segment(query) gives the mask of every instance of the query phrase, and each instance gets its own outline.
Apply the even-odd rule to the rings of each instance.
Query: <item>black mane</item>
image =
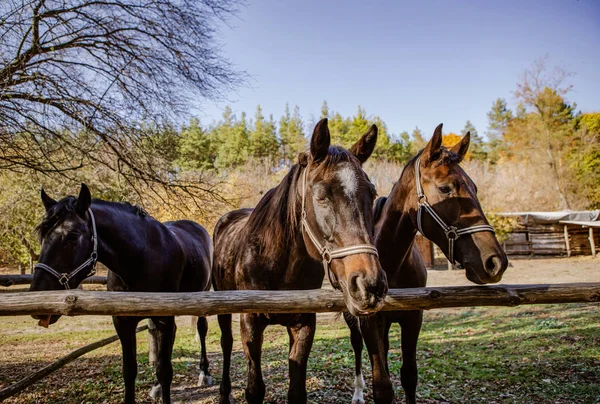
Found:
[[[40,242],[48,235],[53,228],[64,220],[70,214],[75,213],[75,207],[77,200],[77,198],[73,196],[68,196],[59,201],[47,211],[42,220],[35,230],[38,235]],[[93,199],[93,204],[101,205],[130,213],[137,216],[144,217],[149,215],[142,207],[125,202],[111,202],[98,199]]]

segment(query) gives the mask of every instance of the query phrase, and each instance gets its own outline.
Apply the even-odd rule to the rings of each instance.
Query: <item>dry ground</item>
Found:
[[[520,403],[600,403],[600,314],[597,305],[565,305],[561,306],[532,306],[516,308],[487,308],[427,311],[419,348],[420,384],[418,389],[421,403],[459,402]],[[0,319],[0,389],[81,346],[113,334],[111,319],[104,317],[64,318],[48,329],[40,328],[29,316]],[[119,344],[115,343],[91,353],[71,364],[7,402],[12,403],[119,403],[122,399]],[[310,401],[316,403],[349,403],[352,397],[353,359],[344,322],[329,315],[320,316],[315,343],[309,365],[308,388]],[[502,283],[537,283],[600,282],[600,259],[579,258],[513,259]],[[218,386],[196,389],[198,348],[189,325],[190,318],[178,318],[179,329],[174,355],[175,371],[173,397],[175,402],[198,403],[217,403]],[[287,386],[287,335],[282,327],[269,327],[265,336],[263,367],[267,389],[266,402],[283,402]],[[146,335],[140,334],[138,338],[139,367],[138,386],[138,402],[149,402],[146,394],[153,381],[153,373],[148,364]],[[245,366],[236,324],[232,376],[235,398],[242,403],[245,381]],[[208,342],[212,371],[216,381],[220,380],[221,363],[218,328],[215,319],[210,319]],[[397,398],[404,398],[398,378],[401,359],[398,328],[392,327],[390,361]],[[449,271],[430,271],[428,285],[469,285],[461,270]],[[370,384],[368,360],[364,354],[366,380]],[[367,402],[372,402],[369,386],[366,393]]]

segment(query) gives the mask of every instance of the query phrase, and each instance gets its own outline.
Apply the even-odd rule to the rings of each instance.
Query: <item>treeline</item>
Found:
[[[190,119],[189,123],[179,128],[168,123],[160,126],[146,125],[145,129],[148,134],[148,141],[153,148],[160,150],[160,154],[178,170],[218,170],[235,168],[257,159],[277,167],[293,163],[299,153],[307,149],[309,139],[314,122],[304,122],[297,105],[291,110],[287,103],[284,114],[276,121],[272,114],[266,117],[259,104],[252,118],[248,118],[248,113],[242,112],[238,117],[227,105],[219,122],[205,125],[197,118]],[[364,108],[359,106],[355,115],[347,117],[329,109],[328,104],[324,100],[319,119],[328,117],[332,143],[350,147],[373,123],[379,127],[378,144],[372,158],[403,164],[407,161],[425,145],[426,137],[417,126],[411,133],[404,131],[396,135],[389,133],[385,123],[378,115],[369,116]],[[461,135],[470,130],[472,141],[470,158],[482,160],[486,159],[489,153],[485,151],[486,145],[470,121],[467,121]],[[445,142],[452,144],[460,139],[459,135],[448,133],[445,137]]]
[[[344,116],[334,111],[324,102],[319,116],[305,122],[298,108],[286,106],[284,114],[276,120],[272,115],[266,116],[259,105],[251,118],[244,112],[236,116],[228,106],[219,121],[207,125],[194,118],[184,125],[146,123],[136,126],[136,141],[123,137],[120,144],[128,159],[140,159],[164,180],[135,176],[117,168],[122,164],[122,153],[98,139],[98,135],[89,131],[74,131],[69,149],[62,147],[61,138],[40,141],[24,132],[11,135],[21,152],[50,163],[49,167],[71,167],[67,169],[37,171],[24,166],[0,168],[0,263],[27,265],[40,249],[33,230],[44,212],[38,196],[41,185],[55,198],[74,192],[82,181],[89,185],[96,198],[140,204],[160,221],[182,218],[196,220],[211,229],[219,216],[230,209],[253,206],[267,190],[277,184],[300,152],[305,150],[316,119],[327,116],[333,143],[348,147],[374,123],[380,128],[376,151],[365,167],[381,195],[387,194],[399,176],[403,165],[425,145],[430,136],[417,129],[390,134],[383,120],[359,107],[353,116]],[[515,92],[516,104],[511,108],[502,97],[494,101],[488,114],[488,127],[484,138],[468,120],[459,133],[445,133],[443,139],[444,145],[453,146],[468,130],[471,134],[471,147],[463,166],[479,187],[479,197],[486,211],[585,209],[600,208],[600,112],[579,113],[575,104],[567,101],[568,87],[554,77],[545,77],[543,69],[527,73]]]

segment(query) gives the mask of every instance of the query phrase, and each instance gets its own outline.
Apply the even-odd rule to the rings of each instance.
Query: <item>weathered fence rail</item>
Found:
[[[28,274],[12,274],[10,275],[0,275],[0,286],[7,287],[15,285],[30,285],[34,275]],[[107,283],[107,276],[93,276],[84,280],[84,284],[99,284],[103,285]]]
[[[300,291],[227,291],[184,293],[93,292],[76,290],[44,292],[27,292],[0,294],[0,316],[47,314],[66,315],[121,315],[125,316],[208,315],[235,313],[291,313],[314,312],[338,312],[347,309],[342,296],[339,291],[321,289]],[[506,285],[451,287],[434,287],[403,289],[393,289],[388,292],[383,310],[405,310],[479,306],[512,306],[534,304],[600,302],[600,283],[571,283],[565,284]]]

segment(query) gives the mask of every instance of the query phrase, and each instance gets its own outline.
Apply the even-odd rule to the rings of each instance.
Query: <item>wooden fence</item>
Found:
[[[74,290],[64,291],[24,292],[0,294],[0,316],[33,315],[106,315],[139,316],[194,315],[204,316],[233,313],[274,313],[339,312],[347,309],[341,292],[321,289],[300,291],[220,291],[185,293],[100,292]],[[483,306],[512,306],[534,304],[600,302],[600,283],[571,283],[567,284],[507,285],[449,287],[432,287],[389,290],[382,310],[404,310]]]
[[[117,315],[140,316],[189,315],[210,315],[232,313],[289,313],[312,312],[339,312],[347,309],[342,295],[339,291],[321,289],[301,291],[220,291],[184,293],[97,292],[76,290],[35,292],[0,293],[0,316],[47,314],[74,315]],[[572,283],[548,285],[508,285],[449,287],[433,287],[389,290],[382,310],[404,310],[483,306],[509,306],[558,303],[587,303],[600,302],[600,283]],[[12,385],[0,390],[0,401],[16,394],[85,353],[115,341],[118,337],[114,336],[81,348],[52,364]],[[145,326],[138,328],[137,332],[145,330]]]

